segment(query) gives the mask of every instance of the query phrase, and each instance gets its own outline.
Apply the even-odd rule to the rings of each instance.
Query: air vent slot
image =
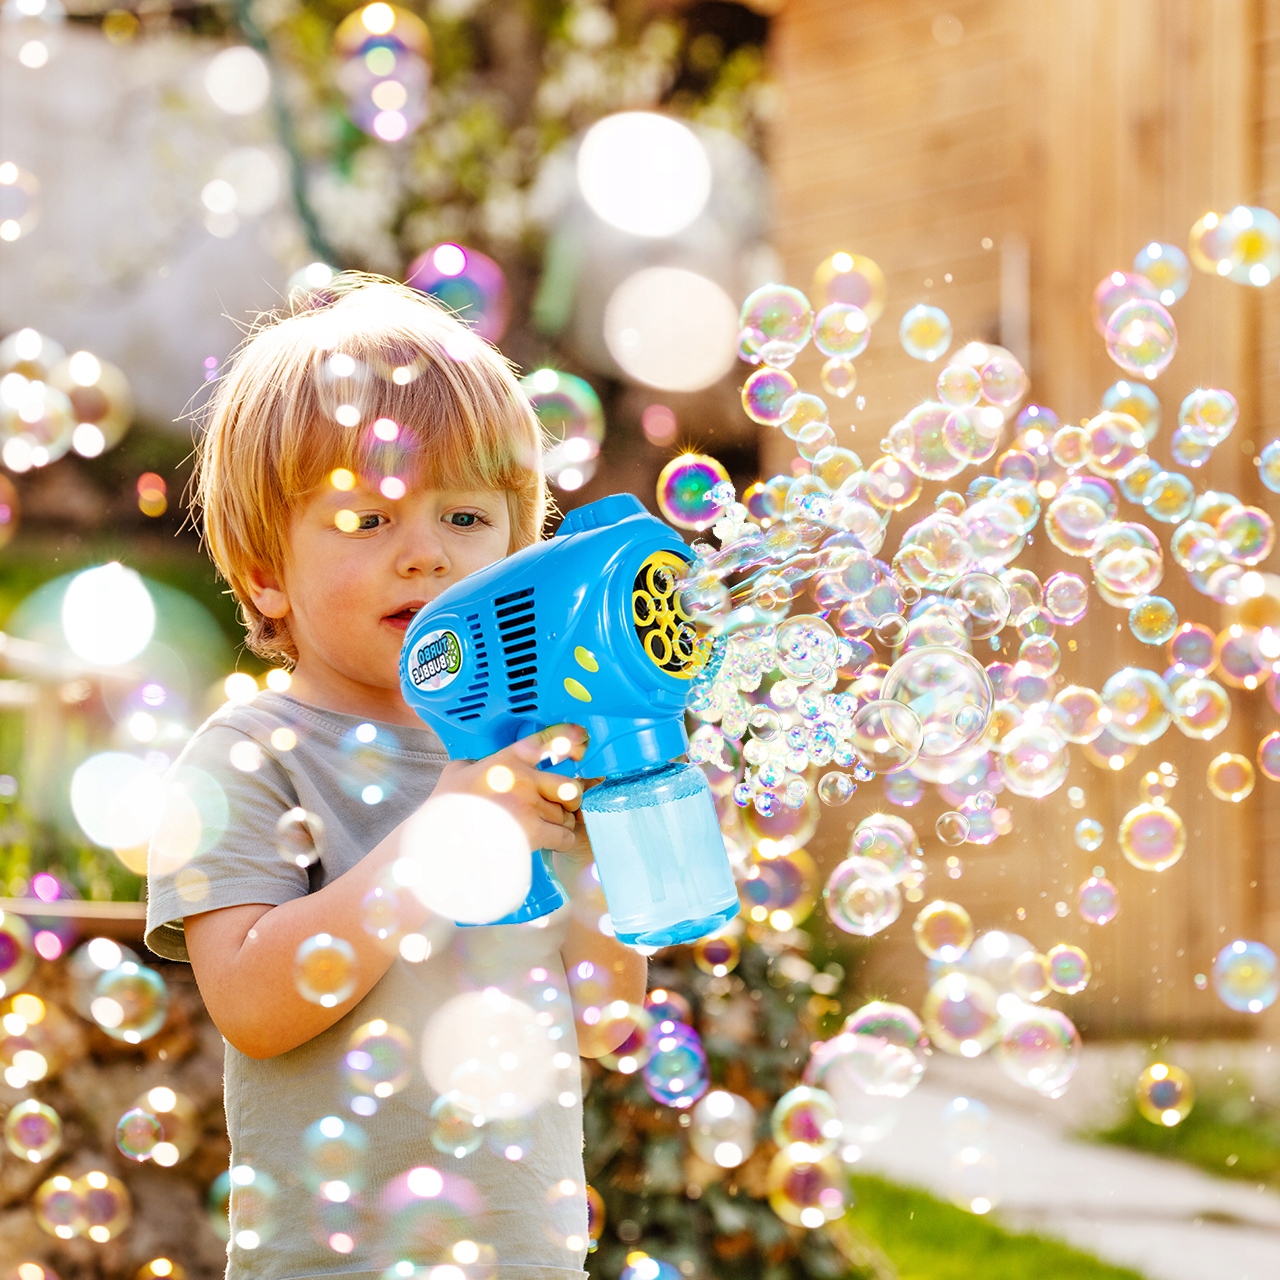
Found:
[[[489,676],[489,662],[479,614],[466,615],[466,621],[474,657],[474,677],[459,698],[446,709],[446,714],[460,722],[472,721],[480,718],[488,698]]]
[[[501,640],[510,711],[520,714],[530,714],[537,709],[537,643],[533,588],[529,587],[495,599],[495,616]]]

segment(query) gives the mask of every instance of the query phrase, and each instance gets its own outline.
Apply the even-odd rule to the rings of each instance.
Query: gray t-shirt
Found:
[[[440,930],[428,958],[415,963],[399,954],[386,974],[353,1010],[308,1043],[270,1059],[256,1060],[225,1046],[225,1101],[233,1169],[251,1168],[254,1182],[232,1194],[228,1280],[286,1280],[319,1275],[376,1280],[394,1263],[449,1264],[477,1280],[581,1280],[587,1234],[582,1147],[582,1104],[576,1037],[560,953],[568,911],[564,909],[538,923]],[[262,693],[250,704],[224,706],[196,733],[171,771],[171,792],[182,795],[174,822],[161,827],[151,854],[146,942],[159,956],[186,961],[183,917],[250,902],[279,905],[321,888],[351,868],[428,798],[448,757],[431,730],[372,723],[307,705],[285,695]],[[469,1128],[466,1115],[431,1118],[437,1094],[425,1077],[419,1055],[427,1020],[450,999],[494,988],[523,1002],[554,1042],[547,1096],[528,1114]],[[276,823],[285,812],[299,805],[324,823],[316,863],[303,869],[277,852]],[[358,1033],[380,1019],[407,1034],[409,1081],[389,1096],[377,1096],[386,1034],[369,1051]],[[321,1144],[325,1119],[330,1133],[341,1130],[339,1147]],[[344,1164],[342,1146],[356,1154]]]

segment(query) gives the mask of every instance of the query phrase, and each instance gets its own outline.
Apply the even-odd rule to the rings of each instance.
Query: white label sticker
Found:
[[[456,633],[448,629],[429,632],[415,642],[409,666],[410,679],[416,688],[437,691],[451,684],[460,672],[462,664],[462,646]]]

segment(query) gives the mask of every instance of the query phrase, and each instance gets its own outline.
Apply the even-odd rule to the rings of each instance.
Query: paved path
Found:
[[[896,1120],[889,1136],[868,1146],[858,1167],[951,1198],[958,1184],[943,1122],[944,1109],[958,1094],[983,1100],[992,1112],[988,1147],[995,1167],[979,1177],[974,1194],[993,1193],[998,1218],[1009,1227],[1055,1236],[1099,1257],[1132,1268],[1152,1280],[1280,1280],[1280,1195],[1243,1183],[1216,1178],[1187,1165],[1079,1140],[1070,1135],[1080,1122],[1081,1105],[1045,1102],[1016,1088],[992,1065],[934,1058],[920,1088],[896,1105]],[[1106,1065],[1096,1058],[1091,1064],[1094,1092]]]

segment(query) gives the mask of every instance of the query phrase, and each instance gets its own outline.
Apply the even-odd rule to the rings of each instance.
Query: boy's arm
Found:
[[[607,993],[605,1001],[623,1001],[635,1005],[643,1004],[647,986],[647,959],[642,955],[579,919],[580,912],[571,912],[566,938],[560,950],[566,973],[570,974],[584,961],[590,962]],[[573,1008],[581,1057],[595,1058],[611,1052],[624,1042],[635,1025],[625,1019],[610,1019],[606,1027],[583,1021],[586,1010],[574,996]],[[572,900],[579,896],[582,873],[593,859],[584,824],[580,824],[575,843],[570,851],[557,854],[555,859],[560,880]]]
[[[296,1048],[332,1026],[369,992],[396,958],[363,928],[362,901],[400,855],[402,823],[354,867],[320,890],[277,906],[246,904],[185,917],[186,944],[199,989],[212,1019],[227,1041],[251,1058],[268,1058]],[[552,737],[568,737],[574,757],[582,754],[582,732],[572,726],[555,726],[480,761],[455,761],[445,767],[433,795],[452,792],[478,795],[507,809],[520,823],[532,848],[572,849],[578,800],[563,801],[556,793],[564,778],[536,767]],[[294,962],[300,944],[320,932],[343,938],[356,952],[357,984],[350,998],[330,1008],[306,1001],[294,984]],[[408,933],[425,922],[430,913],[411,894],[403,893],[401,926]],[[499,764],[512,772],[514,783],[499,793],[488,785],[487,774]]]

